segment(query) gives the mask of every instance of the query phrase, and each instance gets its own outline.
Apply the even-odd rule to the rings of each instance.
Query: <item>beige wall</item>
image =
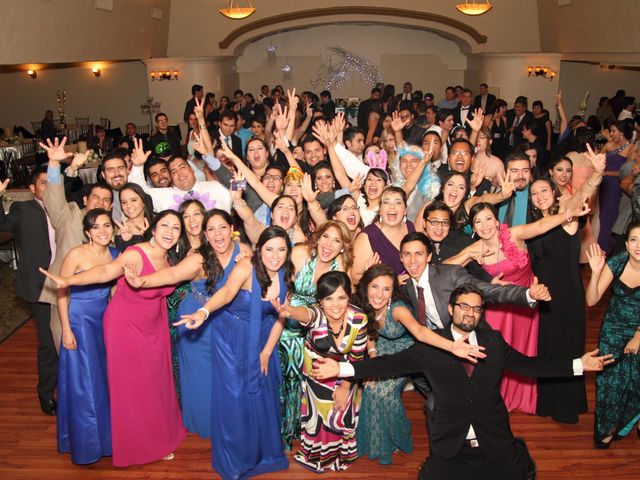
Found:
[[[324,59],[336,66],[338,58],[330,54],[326,47],[337,45],[361,55],[376,64],[385,83],[393,83],[399,89],[404,81],[411,81],[415,88],[441,95],[444,85],[451,83],[462,83],[467,60],[457,44],[434,33],[411,29],[379,25],[328,25],[276,34],[258,40],[248,45],[237,60],[240,88],[258,95],[260,85],[266,83],[271,86],[280,83],[288,88],[294,86],[300,91],[304,90],[321,91],[323,87],[313,88],[311,81]],[[335,98],[357,97],[367,98],[372,87],[355,74],[340,88],[332,92]],[[277,57],[273,67],[267,64],[266,47],[271,44],[277,47]],[[281,70],[286,61],[294,68],[286,77]]]
[[[0,44],[0,64],[47,63],[106,60],[138,59],[166,55],[171,5],[171,0],[113,0],[113,11],[96,10],[94,0],[0,0],[0,30],[2,37]],[[162,20],[150,18],[153,6],[162,10]]]
[[[255,2],[256,12],[246,20],[234,21],[221,16],[217,11],[223,3],[219,0],[182,0],[173,4],[169,37],[168,56],[181,57],[208,56],[220,54],[218,42],[233,30],[254,21],[279,14],[305,9],[356,5],[363,6],[390,7],[411,10],[426,11],[461,21],[477,29],[480,33],[489,36],[486,44],[473,43],[471,47],[473,52],[531,52],[539,50],[538,20],[536,3],[532,0],[493,0],[494,8],[487,14],[476,17],[465,16],[455,9],[455,2],[451,0],[406,0],[392,4],[387,0],[370,0],[361,3],[350,0],[323,0],[319,2],[302,2],[298,0],[272,0]],[[295,21],[287,24],[287,28],[299,25],[318,25],[324,21],[329,22],[341,21],[340,17],[339,18],[315,19],[308,21]],[[272,34],[283,29],[283,24],[262,30],[259,35]],[[349,17],[348,21],[377,21],[372,17],[363,18]],[[453,31],[440,24],[428,26],[447,31]],[[413,22],[416,26],[425,28],[424,22]],[[523,21],[513,21],[515,14]],[[386,19],[386,23],[393,23],[393,19]],[[412,23],[405,18],[402,23]],[[383,21],[378,17],[377,22]],[[233,52],[221,52],[227,54]]]
[[[120,127],[124,129],[125,122],[147,123],[147,117],[140,114],[140,105],[148,95],[145,66],[140,61],[111,64],[102,66],[100,78],[95,78],[88,67],[42,70],[36,79],[32,79],[22,72],[0,73],[0,92],[2,92],[2,108],[0,108],[0,127],[21,125],[31,130],[30,122],[42,120],[45,110],[50,109],[54,111],[54,117],[58,118],[56,91],[65,89],[67,93],[66,113],[68,122],[74,122],[76,116],[84,117],[89,116],[92,122],[98,122],[101,116],[111,118],[112,128]]]
[[[564,60],[567,54],[574,52],[609,52],[613,53],[632,52],[636,54],[636,62],[640,62],[640,35],[638,35],[638,20],[640,16],[640,2],[636,0],[571,0],[567,6],[558,6],[557,0],[537,0],[541,47],[542,51],[553,52],[562,52]]]
[[[640,97],[640,71],[633,71],[603,68],[598,65],[591,65],[586,63],[568,62],[562,61],[562,76],[560,84],[562,90],[563,100],[568,116],[572,116],[577,112],[578,106],[583,100],[586,92],[590,92],[586,116],[594,114],[601,96],[612,97],[618,89],[624,89],[629,96],[634,96],[637,101]]]

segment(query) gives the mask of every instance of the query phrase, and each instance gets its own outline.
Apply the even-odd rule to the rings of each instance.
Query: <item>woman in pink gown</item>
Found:
[[[525,241],[543,234],[559,225],[576,221],[574,217],[589,212],[586,207],[545,217],[536,222],[512,227],[498,223],[496,209],[492,204],[481,202],[472,207],[469,214],[472,227],[479,240],[467,247],[461,253],[445,262],[464,265],[473,259],[477,260],[492,277],[502,275],[501,280],[516,285],[527,287],[536,283],[532,270]],[[523,354],[529,356],[537,356],[538,330],[538,307],[530,308],[513,305],[503,305],[491,304],[486,309],[485,320],[495,329],[500,331],[509,345]],[[508,371],[502,378],[501,393],[509,411],[517,410],[532,414],[536,414],[537,381]]]
[[[114,261],[66,278],[48,274],[56,283],[58,288],[107,282],[118,278],[116,291],[108,305],[104,317],[104,329],[112,426],[113,464],[120,467],[173,458],[173,452],[180,446],[186,435],[178,405],[171,367],[171,354],[168,327],[166,297],[173,291],[173,287],[132,289],[122,276],[124,267],[133,269],[141,275],[146,275],[169,265],[167,259],[168,251],[174,248],[182,232],[182,221],[175,211],[168,210],[158,214],[151,227],[153,234],[150,241],[130,247]]]

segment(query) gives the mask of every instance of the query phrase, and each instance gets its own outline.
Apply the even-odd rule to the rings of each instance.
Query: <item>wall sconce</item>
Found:
[[[528,66],[527,70],[529,77],[539,77],[551,80],[552,81],[558,73],[548,67],[544,66]]]
[[[100,77],[101,73],[101,71],[99,67],[93,67],[92,69],[92,73],[96,78]]]
[[[33,79],[37,78],[37,72],[34,70],[31,69],[27,70],[27,75],[31,77]]]
[[[151,71],[150,74],[151,80],[178,80],[179,75],[179,71],[177,70],[170,71],[170,70],[163,71],[162,69],[158,71]]]

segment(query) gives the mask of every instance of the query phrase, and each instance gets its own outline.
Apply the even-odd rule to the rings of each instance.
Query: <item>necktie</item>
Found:
[[[229,135],[225,140],[229,148],[232,148],[232,143],[231,138]]]
[[[513,226],[514,212],[515,214],[515,208],[516,194],[512,195],[507,206],[504,222],[506,224],[510,227]]]
[[[516,116],[513,123],[512,127],[512,131],[510,135],[509,142],[511,146],[514,146],[515,140],[515,133],[518,127],[521,120],[521,118],[517,116]]]
[[[475,366],[474,364],[466,360],[462,359],[461,361],[466,373],[469,378],[473,373]]]
[[[427,327],[426,308],[426,304],[424,296],[424,290],[422,286],[417,286],[418,310],[417,314],[419,315],[417,319],[420,324]]]

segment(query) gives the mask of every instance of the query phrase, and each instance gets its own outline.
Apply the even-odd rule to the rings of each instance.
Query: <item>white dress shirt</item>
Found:
[[[429,281],[429,263],[418,281],[413,278],[414,286],[418,286],[423,287],[427,320],[440,329],[445,327],[438,313],[433,293]]]

